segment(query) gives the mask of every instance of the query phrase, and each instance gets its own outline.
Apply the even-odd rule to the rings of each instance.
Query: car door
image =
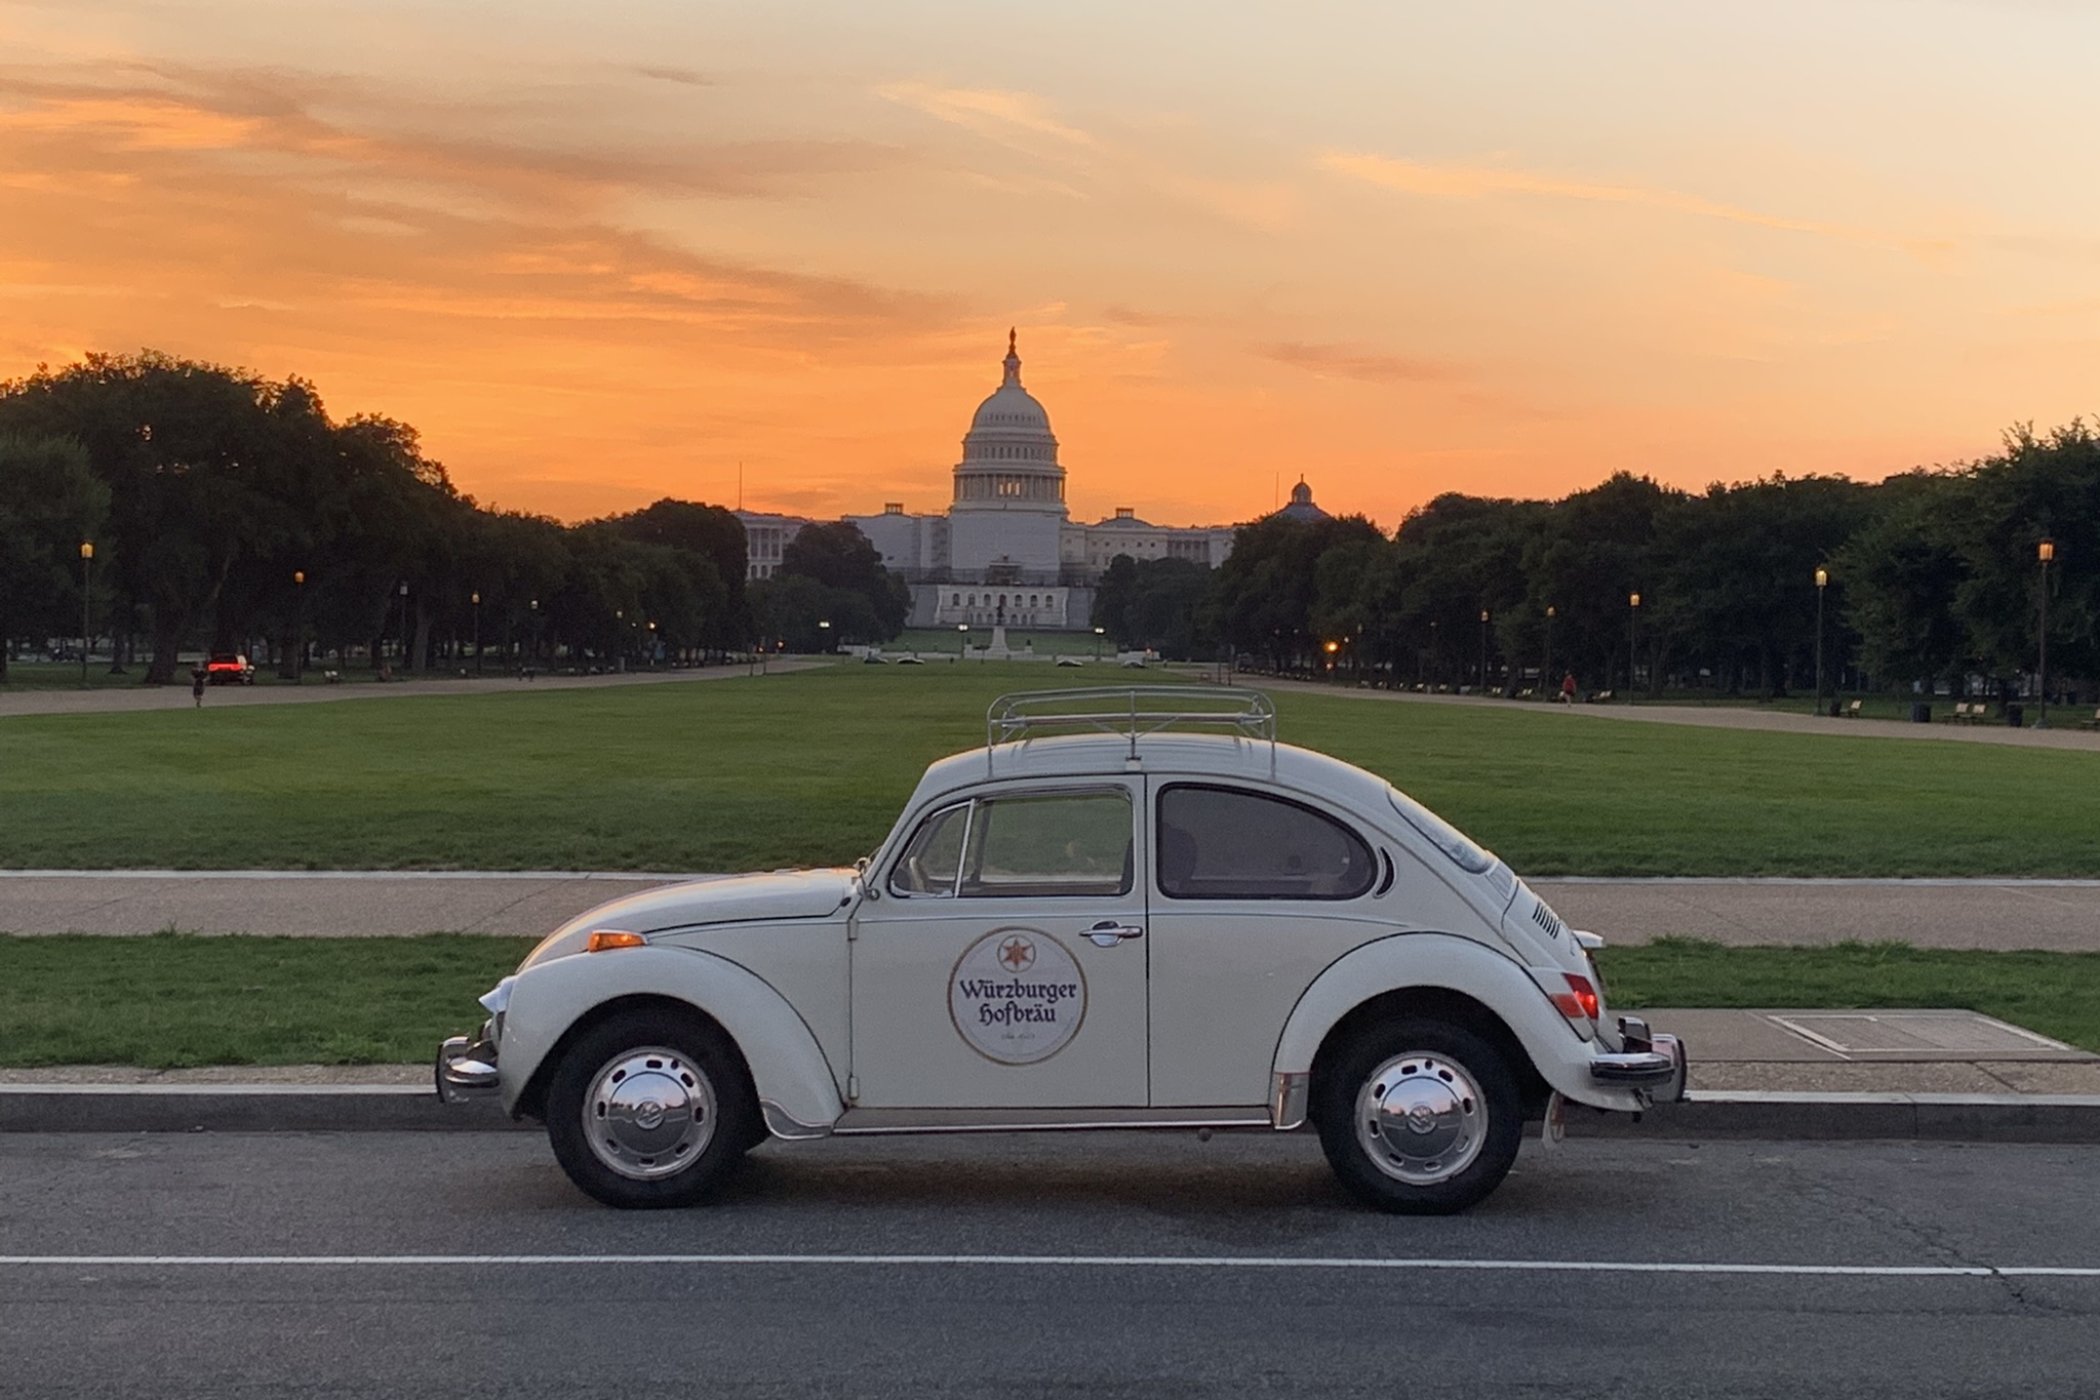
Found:
[[[862,1108],[1028,1109],[1142,1106],[1148,1102],[1148,1010],[1142,778],[1097,781],[994,784],[928,810],[885,870],[870,871],[872,897],[857,910],[851,940],[854,1104]]]
[[[1160,1107],[1251,1107],[1268,1102],[1273,1057],[1282,1027],[1306,986],[1337,958],[1365,941],[1398,931],[1389,865],[1373,832],[1313,797],[1234,783],[1154,777],[1154,863],[1150,911],[1153,1105]]]

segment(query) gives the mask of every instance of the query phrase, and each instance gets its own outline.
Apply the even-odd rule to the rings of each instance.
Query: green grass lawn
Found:
[[[361,939],[308,939],[177,935],[113,938],[70,936],[0,938],[0,1068],[92,1063],[168,1068],[216,1064],[405,1063],[426,1061],[444,1036],[471,1032],[483,1016],[473,1000],[514,968],[533,940],[462,935]],[[1973,1009],[2092,1050],[2100,1050],[2100,954],[1921,950],[1902,945],[1842,945],[1831,948],[1729,948],[1687,940],[1607,950],[1604,965],[1614,1006],[1849,1008],[1936,1007]]]
[[[930,758],[983,743],[983,707],[1000,690],[1155,678],[1155,674],[1014,664],[842,667],[680,684],[283,706],[0,718],[0,864],[16,867],[655,869],[721,871],[852,860],[879,841]],[[1453,706],[1378,702],[1293,692],[1278,696],[1283,736],[1383,773],[1532,875],[2100,875],[2100,753],[1599,722],[1542,706]]]

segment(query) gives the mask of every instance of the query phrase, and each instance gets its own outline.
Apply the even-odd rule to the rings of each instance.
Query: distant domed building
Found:
[[[1331,519],[1330,514],[1314,503],[1311,489],[1301,474],[1299,482],[1292,488],[1290,503],[1273,513],[1272,518],[1277,518],[1308,523]]]
[[[952,469],[952,496],[945,513],[911,514],[900,501],[886,504],[881,514],[843,516],[866,535],[889,567],[913,586],[912,626],[1009,625],[1039,629],[1088,630],[1094,584],[1118,554],[1136,559],[1179,558],[1215,569],[1232,550],[1233,527],[1165,527],[1140,520],[1129,506],[1092,525],[1070,521],[1066,501],[1066,473],[1047,411],[1022,383],[1016,333],[1011,330],[1000,385],[976,407],[962,441],[962,456]],[[809,521],[805,518],[738,510],[746,529],[750,578],[770,578],[777,571],[784,546]],[[1294,519],[1327,519],[1302,478],[1279,515]]]

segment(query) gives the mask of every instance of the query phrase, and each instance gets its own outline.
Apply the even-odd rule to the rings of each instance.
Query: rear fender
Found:
[[[557,957],[529,968],[515,978],[505,1012],[498,1059],[501,1099],[506,1111],[516,1113],[526,1089],[570,1029],[595,1010],[620,998],[643,996],[682,1002],[712,1017],[735,1042],[749,1068],[769,1125],[784,1117],[815,1132],[828,1127],[845,1111],[839,1084],[813,1033],[792,1006],[772,987],[747,969],[705,951],[665,946],[646,946]]]
[[[1285,1024],[1272,1066],[1281,1103],[1289,1086],[1298,1086],[1292,1102],[1300,1103],[1316,1057],[1332,1029],[1357,1007],[1387,993],[1416,989],[1445,989],[1477,1001],[1502,1021],[1548,1086],[1572,1100],[1601,1108],[1626,1109],[1638,1106],[1632,1093],[1598,1085],[1589,1074],[1591,1046],[1577,1034],[1524,967],[1505,954],[1472,939],[1437,933],[1399,934],[1361,946],[1331,964],[1306,989]]]

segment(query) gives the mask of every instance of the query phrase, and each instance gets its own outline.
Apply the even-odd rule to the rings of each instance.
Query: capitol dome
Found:
[[[963,455],[954,472],[954,503],[959,506],[991,506],[1064,512],[1065,471],[1058,461],[1058,445],[1044,408],[1022,385],[1015,332],[1010,331],[1002,384],[977,407],[963,442]]]

